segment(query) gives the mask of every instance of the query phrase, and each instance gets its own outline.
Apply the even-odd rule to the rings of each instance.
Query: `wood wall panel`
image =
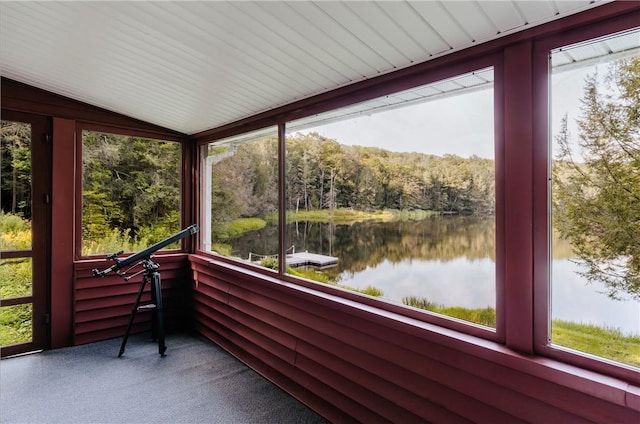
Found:
[[[277,280],[277,275],[248,272],[228,263],[192,254],[191,263],[194,279],[191,303],[193,326],[202,334],[217,343],[326,417],[334,416],[336,407],[343,415],[340,421],[379,422],[557,422],[570,423],[593,422],[637,422],[640,412],[635,402],[638,389],[624,382],[545,359],[520,354],[494,342],[479,339],[346,300],[338,300],[329,294]]]
[[[77,262],[75,267],[73,312],[74,316],[73,341],[74,345],[123,336],[142,280],[142,275],[127,282],[114,273],[103,278],[94,277],[90,271],[94,268],[103,269],[110,265],[104,260],[87,261]],[[163,306],[166,328],[182,327],[185,314],[186,294],[189,288],[187,256],[183,254],[169,254],[152,258],[159,263],[162,284]],[[136,314],[132,333],[150,330],[151,312],[141,311]],[[150,302],[150,285],[146,284],[141,303]]]

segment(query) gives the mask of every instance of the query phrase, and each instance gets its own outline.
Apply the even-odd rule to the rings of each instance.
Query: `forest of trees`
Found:
[[[86,131],[83,134],[82,154],[83,158],[83,242],[98,241],[117,231],[139,240],[144,239],[147,244],[158,241],[180,229],[181,150],[180,143]]]
[[[369,211],[389,209],[402,210],[429,210],[449,214],[492,215],[495,208],[495,180],[494,161],[477,157],[463,158],[453,155],[438,156],[419,153],[394,152],[378,148],[344,145],[313,132],[308,134],[297,133],[286,140],[285,182],[287,210],[331,210],[342,208]],[[212,182],[212,205],[214,223],[226,222],[241,217],[265,216],[276,211],[278,203],[277,180],[277,139],[265,138],[236,146],[220,147],[212,145],[208,154],[225,158],[214,164]],[[228,155],[229,148],[235,151],[233,155]]]
[[[1,125],[1,132],[2,142],[0,148],[0,156],[1,160],[0,169],[1,203],[3,212],[21,216],[27,220],[31,218],[31,129],[29,124],[2,120]]]

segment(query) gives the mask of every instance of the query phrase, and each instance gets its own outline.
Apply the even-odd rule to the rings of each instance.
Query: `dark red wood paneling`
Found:
[[[504,52],[504,71],[503,75],[504,95],[503,121],[504,127],[504,134],[505,224],[504,244],[505,258],[505,323],[506,327],[505,340],[508,346],[526,353],[533,353],[533,279],[532,274],[533,264],[532,255],[533,245],[532,222],[533,213],[532,198],[532,139],[533,135],[532,122],[532,45],[530,40],[506,48]]]
[[[74,249],[74,187],[76,175],[75,159],[75,121],[61,118],[53,118],[52,192],[51,265],[51,348],[70,346],[72,338],[73,306],[73,271]]]
[[[92,268],[105,269],[109,264],[104,260],[84,260],[76,263],[73,308],[73,344],[80,344],[123,336],[142,280],[142,275],[127,281],[114,273],[103,278],[95,277],[91,273]],[[190,286],[187,257],[185,254],[168,254],[152,258],[160,264],[165,324],[167,328],[180,328],[184,322],[186,302],[186,292]],[[150,329],[151,313],[140,311],[136,315],[132,332],[146,331]],[[148,302],[150,298],[150,285],[147,284],[141,302]]]
[[[223,347],[327,417],[338,408],[352,420],[363,422],[587,422],[631,422],[639,417],[639,408],[634,407],[638,389],[624,382],[545,359],[522,355],[499,344],[442,328],[303,287],[278,281],[276,277],[244,272],[231,264],[191,255],[194,277],[192,303],[194,328]]]

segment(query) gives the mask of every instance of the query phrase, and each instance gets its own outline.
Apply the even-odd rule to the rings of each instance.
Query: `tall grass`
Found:
[[[417,308],[460,319],[485,326],[495,328],[496,316],[495,309],[490,307],[473,309],[454,306],[446,306],[432,302],[425,298],[412,296],[401,299],[403,304]]]
[[[31,226],[30,222],[25,220],[17,215],[0,212],[0,250],[23,250],[31,248]]]

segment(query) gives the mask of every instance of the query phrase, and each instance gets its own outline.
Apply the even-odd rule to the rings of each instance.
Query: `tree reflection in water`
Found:
[[[413,296],[446,306],[458,306],[466,308],[478,308],[495,307],[495,223],[493,218],[479,218],[471,216],[435,216],[420,221],[366,222],[347,224],[300,222],[288,224],[286,231],[286,247],[295,246],[296,251],[306,251],[339,257],[338,266],[321,271],[335,281],[348,286],[360,288],[373,286],[383,290],[385,299],[400,303],[403,297]],[[553,289],[554,317],[570,321],[595,323],[599,325],[615,327],[632,334],[640,333],[637,317],[640,310],[639,302],[615,302],[600,294],[598,286],[586,284],[577,273],[578,269],[571,261],[572,253],[570,244],[554,235],[553,266],[558,282]],[[231,241],[234,255],[246,259],[250,252],[261,254],[276,254],[278,249],[278,232],[276,226],[268,226],[262,230],[249,233]],[[576,309],[575,304],[591,306]]]

